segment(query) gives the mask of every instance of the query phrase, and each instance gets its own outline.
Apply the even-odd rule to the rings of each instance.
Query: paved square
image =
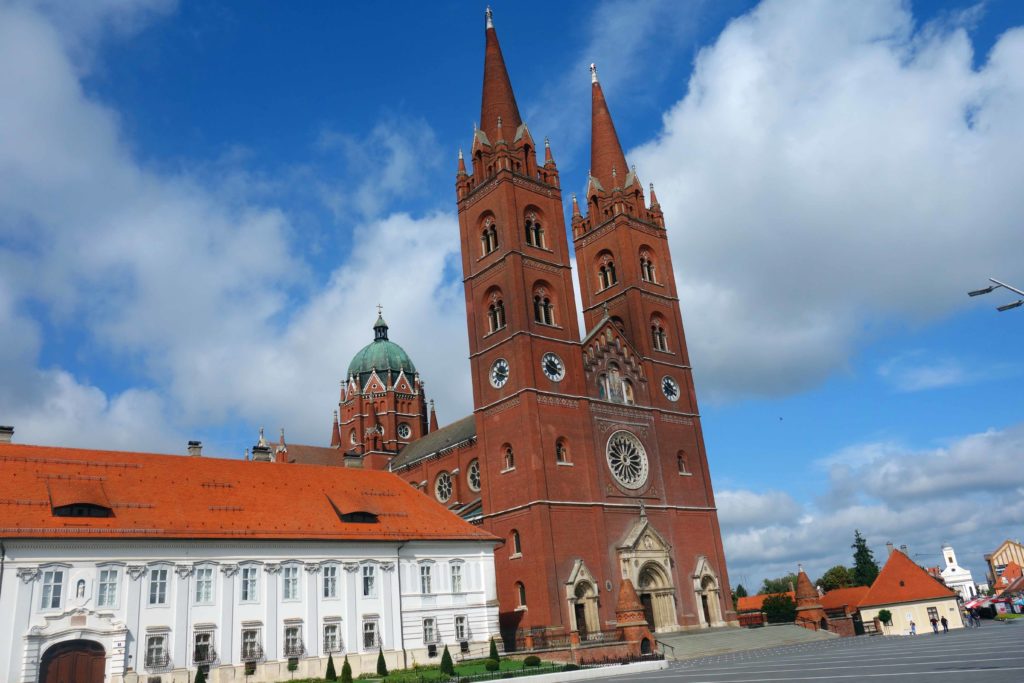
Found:
[[[986,622],[982,628],[957,630],[946,634],[926,634],[913,637],[862,637],[831,640],[773,649],[731,654],[673,663],[669,669],[645,675],[630,677],[630,681],[698,683],[755,683],[785,681],[840,681],[852,679],[905,681],[912,683],[939,681],[998,683],[1024,680],[1024,625]]]

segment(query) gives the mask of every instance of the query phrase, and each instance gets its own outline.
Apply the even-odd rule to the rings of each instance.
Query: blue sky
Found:
[[[1024,141],[1024,6],[1017,2],[621,2],[492,4],[520,107],[535,136],[549,136],[566,191],[582,188],[589,158],[589,62],[596,62],[628,159],[656,187],[666,215],[733,582],[750,585],[804,563],[813,575],[850,558],[849,544],[858,526],[881,556],[886,540],[907,544],[921,563],[938,563],[940,544],[949,540],[981,581],[983,552],[1024,533],[1024,420],[1021,415],[1023,309],[997,314],[1010,293],[965,297],[991,275],[1024,285],[1024,199],[1019,191]],[[370,339],[375,302],[384,304],[394,339],[410,350],[445,423],[471,410],[452,183],[456,157],[479,113],[484,7],[465,2],[372,4],[109,0],[95,3],[0,2],[0,141],[0,372],[0,423],[13,423],[19,442],[181,451],[186,439],[199,438],[214,455],[240,456],[261,425],[296,442],[324,442],[339,380],[351,356]]]

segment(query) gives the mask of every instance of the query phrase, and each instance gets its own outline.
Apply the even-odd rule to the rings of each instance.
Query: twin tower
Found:
[[[496,553],[499,601],[505,635],[555,629],[590,635],[614,627],[616,602],[625,579],[635,587],[652,630],[665,631],[721,625],[735,620],[663,215],[652,187],[648,203],[636,170],[627,165],[595,67],[591,66],[592,94],[591,165],[583,204],[572,198],[572,236],[586,330],[579,330],[558,170],[546,140],[542,160],[527,124],[522,120],[491,16],[488,9],[480,128],[475,131],[468,161],[460,154],[456,184],[473,388],[476,441],[472,456],[478,463],[483,526],[507,541]]]
[[[353,362],[334,441],[351,443],[369,467],[385,467],[504,541],[494,552],[501,628],[508,647],[521,638],[567,636],[595,642],[617,626],[631,604],[655,632],[735,623],[718,522],[663,216],[652,189],[648,198],[634,169],[627,165],[596,71],[592,68],[591,167],[584,201],[572,200],[572,235],[586,330],[579,329],[558,170],[546,141],[542,153],[519,111],[491,16],[488,10],[481,117],[467,159],[460,153],[456,182],[474,405],[473,414],[440,429],[426,420],[418,376],[411,363],[387,345],[387,327],[378,320],[378,339]],[[404,408],[384,400],[393,393],[412,402]],[[367,428],[380,443],[364,445]]]

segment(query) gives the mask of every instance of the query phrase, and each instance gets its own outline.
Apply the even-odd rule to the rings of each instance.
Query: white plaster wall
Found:
[[[888,609],[892,615],[892,626],[887,628],[887,633],[894,635],[907,635],[910,631],[910,621],[913,620],[918,634],[924,634],[933,633],[928,613],[928,607],[936,607],[940,618],[946,616],[950,630],[964,627],[959,607],[956,599],[951,597],[940,600],[932,600],[919,602],[880,606],[860,609],[862,620],[866,622],[874,619],[882,609]],[[940,623],[939,630],[942,631]]]
[[[340,618],[342,643],[357,674],[364,660],[372,670],[378,649],[362,647],[362,619],[377,616],[383,647],[392,666],[426,658],[422,636],[422,618],[430,615],[437,620],[441,641],[458,648],[453,636],[455,615],[467,616],[470,640],[481,644],[497,633],[497,607],[492,544],[475,541],[384,543],[260,541],[126,541],[7,540],[0,599],[0,631],[0,678],[10,682],[36,683],[40,659],[47,648],[63,640],[82,638],[99,641],[107,652],[107,681],[132,681],[136,675],[163,674],[165,682],[188,679],[192,664],[195,625],[213,625],[213,643],[223,668],[211,667],[211,680],[233,680],[241,668],[241,632],[243,623],[260,624],[265,661],[250,682],[288,678],[284,653],[284,622],[300,624],[306,651],[296,675],[322,675],[327,660],[322,651],[323,623],[330,618]],[[61,609],[41,610],[39,569],[54,563],[62,564],[65,574]],[[172,666],[167,671],[151,672],[144,667],[146,633],[165,633]],[[96,608],[99,569],[108,565],[119,570],[118,600],[114,608]],[[195,567],[214,567],[214,596],[210,604],[195,604]],[[150,571],[159,566],[169,569],[166,604],[148,605]],[[258,602],[240,602],[241,565],[259,567]],[[298,599],[284,601],[281,568],[285,563],[300,566]],[[336,598],[322,598],[322,565],[327,561],[339,567]],[[361,567],[368,562],[376,568],[377,595],[364,599],[361,588]],[[419,567],[422,562],[432,562],[434,574],[431,594],[420,593]],[[455,559],[463,562],[463,592],[452,595],[449,568]],[[85,596],[75,599],[76,581],[85,580]],[[343,655],[335,657],[339,671]]]

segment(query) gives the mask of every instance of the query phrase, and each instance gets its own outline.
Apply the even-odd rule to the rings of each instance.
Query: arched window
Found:
[[[514,457],[513,449],[509,446],[506,446],[504,450],[504,470],[510,470],[515,468]]]
[[[617,276],[614,261],[609,261],[606,266],[607,268],[609,282],[609,286],[613,285],[617,283]]]
[[[468,469],[467,479],[469,487],[472,491],[480,491],[482,482],[479,461],[475,459],[470,462]]]
[[[520,535],[517,530],[513,529],[511,532],[510,537],[512,547],[513,555],[522,555],[522,549]]]
[[[482,251],[484,256],[494,251],[498,246],[498,238],[496,228],[492,218],[488,218],[485,222],[481,235]]]
[[[521,582],[516,582],[516,593],[518,600],[518,608],[527,608],[526,593],[525,585]]]
[[[653,283],[657,283],[655,272],[655,267],[651,255],[647,252],[642,252],[640,257],[641,275],[642,280]]]
[[[603,400],[609,400],[610,393],[609,386],[609,379],[607,374],[601,374],[598,378],[598,390],[599,398]]]
[[[686,467],[685,456],[684,451],[680,451],[677,455],[677,468],[679,474],[687,474],[688,472]]]
[[[569,462],[569,453],[564,439],[560,439],[556,442],[555,449],[556,462],[559,463],[564,464]]]
[[[549,297],[542,291],[534,296],[534,318],[536,322],[547,325],[554,325],[553,306]]]
[[[662,322],[658,317],[651,320],[652,344],[655,350],[668,352],[667,336]]]
[[[488,306],[488,318],[489,332],[494,332],[504,328],[506,324],[504,305],[502,299],[496,299]]]
[[[527,244],[531,246],[542,248],[544,247],[544,232],[538,219],[535,213],[532,212],[527,215],[525,222],[525,239]]]
[[[632,405],[635,403],[634,391],[631,382],[624,378],[622,381],[623,399],[625,404]]]

